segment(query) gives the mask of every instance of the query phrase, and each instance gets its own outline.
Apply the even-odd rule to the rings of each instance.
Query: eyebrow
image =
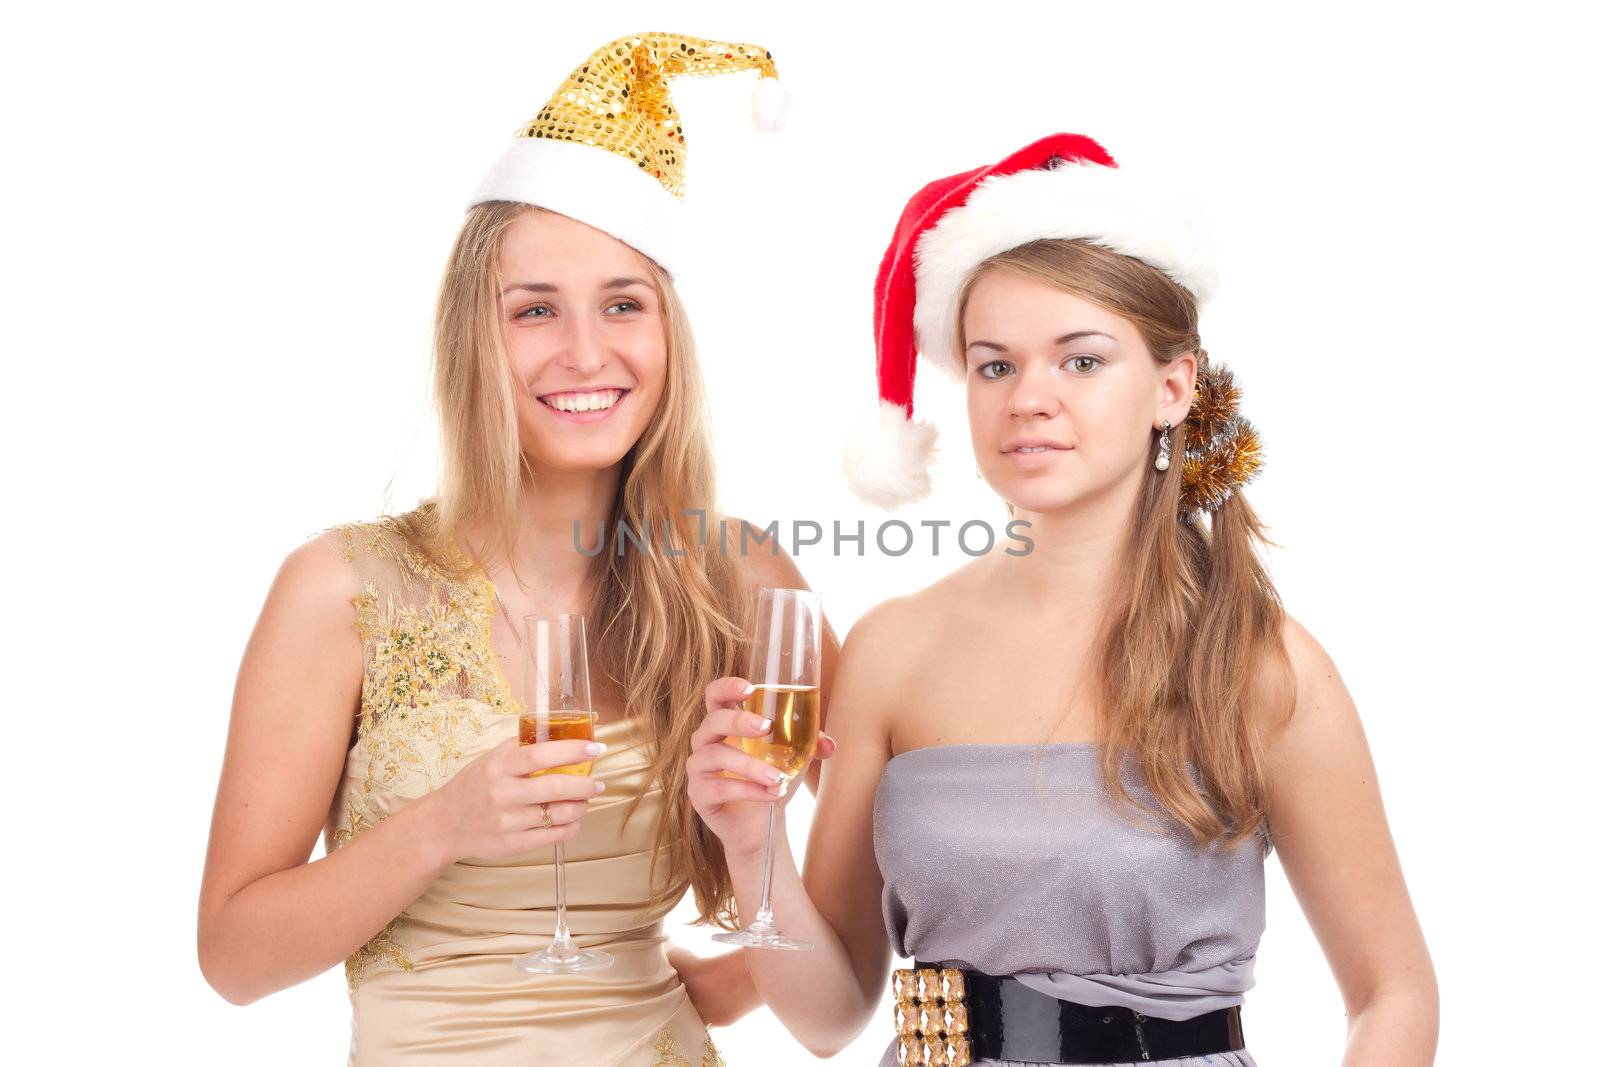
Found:
[[[1055,339],[1054,344],[1058,345],[1065,344],[1084,337],[1102,337],[1116,344],[1117,339],[1113,336],[1100,331],[1082,330],[1063,335]],[[1007,347],[995,342],[978,340],[970,342],[966,348],[982,347],[991,349],[997,352],[1004,353],[1010,351]]]
[[[554,293],[559,291],[558,287],[552,283],[538,282],[519,282],[505,287],[502,291],[502,297],[516,291],[523,291],[543,293]],[[602,284],[601,290],[621,289],[636,285],[643,286],[650,285],[644,279],[633,277],[617,277],[608,280]]]

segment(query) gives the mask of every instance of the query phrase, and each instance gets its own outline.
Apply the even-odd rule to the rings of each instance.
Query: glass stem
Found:
[[[564,844],[558,841],[555,845],[555,867],[557,906],[557,919],[553,945],[564,953],[570,951],[571,940],[567,925],[565,913],[564,865]]]
[[[753,926],[771,926],[774,918],[770,906],[770,889],[773,858],[773,843],[774,827],[777,802],[773,801],[770,805],[765,847],[763,883],[760,904]]]

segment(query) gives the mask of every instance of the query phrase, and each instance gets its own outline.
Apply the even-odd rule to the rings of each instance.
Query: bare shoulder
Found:
[[[976,557],[908,597],[913,605],[926,611],[938,610],[942,612],[953,607],[970,606],[983,601],[994,566],[994,555]]]
[[[901,650],[898,659],[912,663],[926,649],[940,647],[948,642],[961,640],[962,627],[970,625],[970,618],[992,600],[992,587],[986,584],[988,557],[978,557],[918,590],[884,602],[881,628],[892,631]]]
[[[845,653],[861,658],[881,659],[884,667],[890,666],[897,657],[896,650],[904,648],[916,619],[915,595],[888,598],[876,604],[861,615],[850,628],[845,640]]]
[[[241,679],[252,682],[281,676],[287,669],[303,672],[302,680],[308,687],[330,680],[341,695],[359,683],[363,665],[362,639],[356,603],[361,592],[360,570],[351,561],[359,535],[358,523],[330,528],[310,537],[289,551],[280,564],[265,597],[241,664]]]
[[[899,687],[916,674],[923,657],[941,645],[942,637],[953,622],[961,617],[963,604],[969,608],[981,595],[981,558],[919,590],[882,601],[862,615],[850,629],[845,645],[848,657],[859,662],[868,662],[885,688]]]
[[[363,642],[353,602],[358,586],[357,574],[345,555],[345,529],[335,527],[309,538],[287,554],[274,577],[240,663],[229,740],[230,759],[235,766],[259,767],[294,762],[332,774],[328,767],[347,748],[348,733],[359,704],[364,668]]]
[[[343,620],[350,614],[350,600],[358,592],[351,562],[357,540],[365,524],[351,523],[331,527],[307,539],[288,553],[280,565],[268,596],[269,604],[309,622]]]
[[[740,555],[752,592],[760,587],[810,589],[793,557],[783,548],[774,525],[763,527],[747,519],[729,515],[722,517],[727,524],[727,550]]]
[[[1344,683],[1330,655],[1322,644],[1296,619],[1286,614],[1283,625],[1283,642],[1292,673],[1295,693],[1294,705],[1297,712],[1325,715],[1329,697],[1345,694]]]
[[[1296,619],[1285,614],[1282,627],[1283,659],[1275,663],[1264,663],[1259,673],[1255,708],[1270,754],[1281,759],[1302,752],[1308,754],[1321,746],[1338,744],[1340,739],[1360,738],[1362,730],[1357,709],[1332,658],[1324,646]]]

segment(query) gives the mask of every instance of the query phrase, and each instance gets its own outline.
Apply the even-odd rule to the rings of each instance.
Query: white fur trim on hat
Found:
[[[1215,292],[1217,282],[1211,233],[1197,203],[1169,185],[1147,180],[1123,168],[1071,161],[1053,169],[1033,169],[989,177],[977,185],[964,205],[950,210],[918,240],[915,252],[916,278],[914,325],[919,350],[925,358],[958,380],[964,378],[964,360],[954,351],[956,302],[963,284],[973,270],[989,257],[1035,240],[1083,238],[1156,267],[1189,290],[1203,306]]]
[[[496,200],[528,203],[562,214],[612,235],[658,263],[670,273],[675,270],[681,247],[684,205],[655,178],[630,161],[606,149],[580,143],[541,138],[516,138],[490,169],[469,206]]]
[[[908,420],[904,407],[881,400],[875,419],[851,432],[844,447],[843,466],[847,483],[858,498],[870,504],[889,509],[924,498],[931,492],[930,468],[938,431],[930,423]]]

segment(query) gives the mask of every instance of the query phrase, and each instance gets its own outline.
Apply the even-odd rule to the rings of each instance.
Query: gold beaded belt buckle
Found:
[[[897,1061],[903,1067],[914,1064],[926,1067],[967,1067],[973,1062],[967,1037],[968,1023],[964,977],[960,970],[952,968],[896,969],[892,974],[892,989],[894,997],[894,1023],[898,1038]]]

